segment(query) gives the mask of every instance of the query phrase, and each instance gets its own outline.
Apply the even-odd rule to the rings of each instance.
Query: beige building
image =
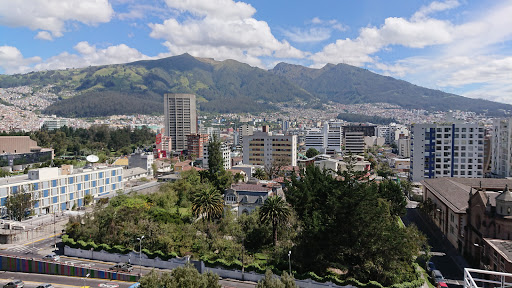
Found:
[[[171,137],[173,151],[181,152],[187,148],[187,135],[198,133],[197,132],[196,96],[192,94],[164,94],[165,136]]]
[[[297,136],[293,135],[273,134],[272,132],[268,132],[268,127],[264,127],[263,132],[256,132],[252,135],[244,136],[243,141],[243,164],[258,165],[269,167],[275,165],[286,166],[290,165],[293,166],[297,166]]]
[[[29,136],[0,136],[0,154],[8,153],[11,154],[16,154],[36,152],[40,152],[42,148],[38,146],[36,141],[32,140]]]

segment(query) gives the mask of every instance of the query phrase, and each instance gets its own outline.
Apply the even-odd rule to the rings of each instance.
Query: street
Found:
[[[427,222],[428,220],[424,218],[416,208],[417,202],[408,201],[407,209],[407,213],[405,217],[403,217],[403,221],[406,225],[415,224],[421,232],[427,236],[429,245],[431,246],[431,253],[432,255],[431,260],[435,265],[437,269],[441,271],[443,275],[446,279],[446,283],[451,287],[462,287],[464,273],[459,260],[461,256],[457,252],[447,241],[442,239],[441,233],[436,231],[437,228]]]

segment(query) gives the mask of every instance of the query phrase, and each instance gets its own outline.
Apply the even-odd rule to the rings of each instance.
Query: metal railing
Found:
[[[512,274],[508,273],[493,271],[476,269],[468,268],[464,268],[464,288],[472,288],[491,287],[508,288],[512,287]]]

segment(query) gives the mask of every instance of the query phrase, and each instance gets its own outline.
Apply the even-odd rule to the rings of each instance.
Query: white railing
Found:
[[[508,288],[512,287],[512,274],[508,273],[477,269],[465,268],[464,271],[464,288],[478,288],[485,287]]]

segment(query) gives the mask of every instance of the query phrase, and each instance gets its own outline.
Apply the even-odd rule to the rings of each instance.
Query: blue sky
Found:
[[[217,60],[233,59],[268,70],[281,61],[319,68],[328,63],[345,63],[366,68],[377,73],[409,81],[415,84],[475,98],[482,98],[512,104],[512,0],[447,0],[437,1],[415,0],[360,0],[354,1],[332,0],[303,1],[291,0],[250,0],[244,1],[220,0],[0,0],[0,73],[7,74],[128,62],[144,59],[154,59],[188,53],[194,56],[213,58]]]

